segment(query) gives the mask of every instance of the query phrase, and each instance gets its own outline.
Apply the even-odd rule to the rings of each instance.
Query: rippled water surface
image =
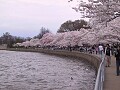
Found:
[[[93,90],[95,81],[95,72],[93,68],[88,64],[82,61],[72,58],[62,57],[47,55],[39,53],[27,52],[23,52],[5,51],[0,51],[0,90]]]

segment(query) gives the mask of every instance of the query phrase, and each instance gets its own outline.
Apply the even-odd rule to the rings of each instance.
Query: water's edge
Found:
[[[41,49],[30,49],[16,48],[9,48],[6,50],[11,51],[18,51],[31,52],[37,52],[41,53],[50,54],[62,56],[73,57],[78,58],[80,61],[82,59],[88,62],[93,66],[94,66],[96,74],[97,76],[98,67],[99,69],[100,61],[101,61],[99,57],[85,53],[82,53],[77,51],[73,51],[69,52],[71,51],[61,50],[55,50]]]

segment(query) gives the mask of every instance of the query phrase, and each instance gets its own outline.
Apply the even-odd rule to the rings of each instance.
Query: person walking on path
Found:
[[[120,46],[118,46],[116,52],[115,51],[116,63],[116,71],[118,77],[120,73],[119,66],[120,68]]]
[[[106,58],[106,67],[110,67],[111,61],[111,49],[108,43],[107,46],[105,50],[106,50],[105,56]]]
[[[104,49],[102,45],[100,44],[98,48],[99,49],[99,53],[102,60],[103,54]]]

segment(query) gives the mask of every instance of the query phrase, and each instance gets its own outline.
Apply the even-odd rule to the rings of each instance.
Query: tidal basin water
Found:
[[[96,75],[95,77],[95,71],[93,67],[89,64],[80,60],[73,58],[64,57],[60,57],[52,55],[43,54],[39,53],[27,52],[20,52],[8,51],[0,50],[0,90],[93,90],[94,88]]]

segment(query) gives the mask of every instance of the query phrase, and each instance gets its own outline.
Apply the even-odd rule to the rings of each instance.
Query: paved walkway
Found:
[[[105,74],[105,79],[104,86],[104,90],[120,90],[120,76],[116,76],[116,62],[115,57],[112,57],[112,61],[111,59],[112,62],[111,67],[106,67]]]

